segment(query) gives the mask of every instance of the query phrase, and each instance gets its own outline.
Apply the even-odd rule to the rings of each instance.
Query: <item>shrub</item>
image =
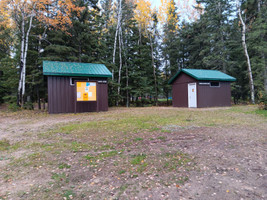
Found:
[[[13,111],[11,112],[15,112],[21,109],[20,108],[16,103],[9,103],[8,106],[8,110]]]
[[[33,110],[34,108],[33,103],[31,102],[25,102],[23,106],[23,108],[29,110]]]
[[[259,104],[259,109],[262,110],[267,110],[267,94],[265,93],[262,95],[260,95]]]

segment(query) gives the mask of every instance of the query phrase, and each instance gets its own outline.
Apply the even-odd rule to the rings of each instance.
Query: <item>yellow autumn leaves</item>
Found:
[[[0,0],[0,25],[5,26],[11,26],[15,24],[15,21],[21,17],[26,18],[33,14],[39,21],[44,23],[49,26],[52,26],[58,28],[64,28],[65,25],[70,25],[71,23],[70,16],[71,12],[75,11],[80,12],[83,8],[75,6],[72,0]]]

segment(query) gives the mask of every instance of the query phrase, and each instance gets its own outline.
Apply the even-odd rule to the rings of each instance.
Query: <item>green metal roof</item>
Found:
[[[183,72],[188,75],[196,79],[196,80],[203,81],[230,81],[228,82],[236,81],[236,78],[235,78],[217,70],[212,70],[194,69],[181,69],[183,70],[179,70],[169,81],[168,84],[170,84],[178,77],[181,72]]]
[[[51,61],[43,61],[43,74],[45,75],[60,76],[77,76],[96,77],[112,77],[112,73],[108,70],[106,66],[102,64],[84,63],[65,62]]]

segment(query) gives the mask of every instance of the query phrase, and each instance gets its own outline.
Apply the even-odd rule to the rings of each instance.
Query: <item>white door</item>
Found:
[[[197,90],[196,83],[189,83],[188,86],[188,107],[191,108],[196,108],[197,106]]]

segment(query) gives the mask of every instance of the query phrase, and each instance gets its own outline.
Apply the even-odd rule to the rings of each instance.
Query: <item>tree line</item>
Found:
[[[244,101],[256,102],[267,93],[267,66],[266,62],[267,46],[267,0],[197,0],[191,5],[185,5],[182,1],[164,0],[162,5],[158,8],[153,8],[149,0],[85,0],[66,1],[54,0],[35,0],[27,1],[1,0],[0,5],[0,103],[7,102],[26,107],[36,101],[40,105],[47,100],[47,91],[46,80],[42,74],[42,60],[95,63],[104,63],[113,74],[113,78],[109,81],[109,105],[125,105],[151,103],[157,105],[158,99],[171,97],[171,88],[168,81],[178,70],[184,68],[207,69],[216,69],[238,78],[236,82],[232,84],[232,95],[235,102]],[[180,8],[188,10],[183,13]]]

